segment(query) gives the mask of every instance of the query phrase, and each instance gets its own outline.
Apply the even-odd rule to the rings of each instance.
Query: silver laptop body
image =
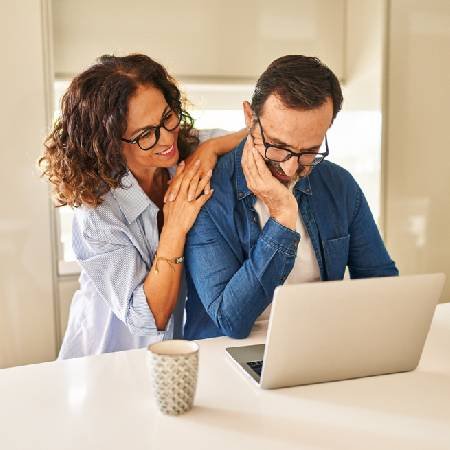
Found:
[[[263,388],[270,389],[408,371],[417,368],[436,305],[441,294],[445,280],[445,274],[432,274],[312,283],[280,286],[275,291],[269,323],[266,344],[226,348],[227,352],[251,378]]]

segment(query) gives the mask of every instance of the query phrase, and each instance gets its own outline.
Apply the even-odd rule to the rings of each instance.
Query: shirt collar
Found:
[[[129,224],[135,221],[139,215],[141,215],[145,209],[149,206],[159,212],[159,209],[149,198],[140,186],[130,170],[122,179],[120,183],[124,186],[112,190],[112,194],[118,203],[121,210]]]
[[[248,187],[246,181],[245,176],[243,172],[241,161],[244,147],[245,143],[245,138],[238,146],[234,152],[235,156],[236,184],[236,191],[237,199],[241,200],[249,195],[254,195],[252,191]],[[293,191],[301,192],[308,195],[312,195],[312,191],[309,178],[309,174],[308,176],[297,181],[294,187]]]
[[[312,195],[312,189],[311,187],[309,175],[305,177],[298,180],[294,187],[294,192],[301,192],[308,195]]]

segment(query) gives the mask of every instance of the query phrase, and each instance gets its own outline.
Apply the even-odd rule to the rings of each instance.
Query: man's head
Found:
[[[272,174],[284,184],[288,184],[300,177],[308,175],[319,158],[313,154],[327,152],[325,134],[342,105],[343,98],[339,82],[333,72],[316,58],[299,55],[288,55],[273,61],[257,81],[251,104],[244,102],[245,118],[256,148],[265,159]],[[311,152],[298,158],[296,153]],[[273,143],[277,147],[268,147]],[[282,149],[290,150],[290,154]]]

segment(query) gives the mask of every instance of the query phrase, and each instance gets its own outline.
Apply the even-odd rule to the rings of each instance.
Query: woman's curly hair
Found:
[[[174,79],[169,75],[164,67],[147,56],[138,54],[121,57],[105,55],[98,58],[97,63],[74,78],[62,99],[60,116],[44,143],[44,152],[39,161],[43,176],[47,177],[53,186],[57,206],[69,205],[76,207],[83,205],[95,207],[102,203],[102,197],[112,188],[122,187],[121,180],[128,170],[122,151],[121,139],[127,127],[128,102],[140,85],[148,85],[158,88],[163,94],[169,106],[175,111],[182,114],[178,143],[181,160],[198,144],[198,135],[193,129],[193,118],[184,110],[184,102]]]

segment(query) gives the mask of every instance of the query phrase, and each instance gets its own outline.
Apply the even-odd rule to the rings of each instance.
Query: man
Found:
[[[342,106],[342,91],[334,74],[316,58],[295,55],[281,57],[273,62],[257,81],[251,105],[244,101],[244,113],[249,135],[235,150],[221,158],[213,175],[214,194],[200,213],[188,237],[185,253],[189,294],[186,310],[185,338],[194,339],[226,335],[236,338],[248,337],[254,323],[270,306],[276,286],[281,284],[343,279],[346,266],[352,278],[361,278],[398,275],[398,269],[388,255],[362,191],[350,174],[342,168],[324,159],[330,151],[325,134]]]

